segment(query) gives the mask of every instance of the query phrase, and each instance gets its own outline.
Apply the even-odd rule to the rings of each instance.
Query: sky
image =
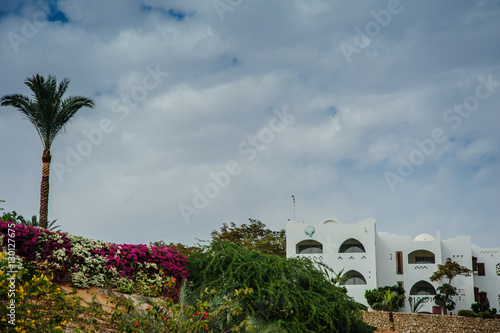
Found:
[[[403,235],[435,234],[440,229],[442,239],[470,234],[473,243],[482,247],[500,247],[500,182],[500,1],[454,1],[208,0],[114,0],[58,1],[4,0],[0,2],[0,96],[16,93],[32,94],[23,81],[36,73],[71,79],[67,95],[79,95],[94,99],[96,107],[79,111],[52,145],[49,215],[65,232],[115,243],[147,244],[158,241],[193,244],[206,239],[224,223],[247,223],[249,218],[260,220],[273,230],[285,229],[288,218],[314,224],[331,217],[350,224],[365,218],[376,218],[377,230]],[[12,107],[0,107],[0,198],[4,209],[30,217],[39,211],[42,144],[32,124]]]

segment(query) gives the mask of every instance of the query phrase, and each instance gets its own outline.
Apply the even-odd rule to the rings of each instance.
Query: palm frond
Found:
[[[34,126],[42,141],[44,149],[50,150],[51,145],[57,136],[64,131],[64,127],[68,124],[69,120],[83,107],[93,108],[95,104],[91,99],[81,96],[70,96],[63,100],[63,96],[69,87],[70,80],[66,78],[61,81],[58,86],[56,77],[53,75],[49,75],[45,78],[39,74],[35,74],[25,80],[25,84],[29,87],[32,92],[32,98],[19,94],[14,94],[5,96],[0,100],[2,106],[12,106],[19,110]]]
[[[91,99],[81,96],[70,96],[61,102],[60,108],[55,115],[53,121],[53,127],[55,131],[54,138],[53,136],[52,140],[59,134],[63,132],[65,127],[68,123],[71,118],[83,107],[93,108],[95,104]]]

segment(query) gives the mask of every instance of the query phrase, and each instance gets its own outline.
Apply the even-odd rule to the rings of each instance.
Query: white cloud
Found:
[[[406,234],[434,233],[439,228],[448,237],[469,232],[477,245],[499,246],[494,233],[470,227],[471,218],[483,229],[494,231],[499,210],[493,198],[498,197],[498,113],[500,88],[480,104],[480,108],[455,129],[442,118],[445,111],[474,93],[479,74],[500,81],[497,68],[500,49],[492,40],[496,40],[498,10],[485,3],[441,3],[403,2],[403,10],[348,63],[339,48],[341,42],[353,43],[356,27],[364,28],[376,12],[387,8],[387,1],[359,3],[299,0],[288,2],[244,1],[220,19],[211,2],[146,0],[142,5],[134,1],[69,1],[58,3],[69,22],[48,22],[15,51],[7,38],[0,39],[1,94],[28,93],[23,79],[37,72],[71,78],[69,93],[93,97],[97,108],[79,112],[65,134],[57,139],[52,149],[53,160],[67,165],[68,149],[77,150],[79,144],[89,138],[83,132],[97,130],[104,118],[109,120],[115,128],[92,147],[92,152],[59,181],[53,168],[49,213],[68,231],[90,237],[118,242],[146,243],[155,240],[195,243],[195,238],[205,239],[224,222],[243,222],[256,217],[274,229],[283,228],[292,211],[290,194],[297,197],[297,219],[314,222],[333,215],[348,223],[366,217],[377,217],[378,230]],[[0,108],[0,141],[5,162],[0,177],[0,199],[7,200],[5,208],[30,216],[38,212],[41,145],[32,126],[12,109]],[[179,211],[179,203],[191,203],[194,189],[200,189],[213,180],[208,173],[223,171],[231,160],[239,161],[241,173],[231,178],[230,182],[187,226]],[[415,141],[430,139],[435,128],[442,128],[447,138],[391,192],[383,174],[388,170],[397,174],[401,156],[406,159],[419,148]],[[27,2],[23,6],[7,1],[0,4],[0,36],[13,32],[22,36],[23,23],[39,10],[36,3]],[[255,148],[256,156],[251,161],[238,148],[269,125],[275,111],[285,109],[296,118],[266,144]],[[139,93],[150,68],[169,73],[141,100],[124,101],[124,94]],[[168,11],[187,15],[179,20]],[[127,106],[128,112],[118,110],[116,105]]]

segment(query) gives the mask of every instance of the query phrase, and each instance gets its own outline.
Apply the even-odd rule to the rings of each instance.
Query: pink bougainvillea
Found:
[[[169,277],[181,281],[188,277],[187,259],[174,248],[130,244],[98,243],[94,241],[60,232],[55,232],[21,224],[17,224],[9,228],[15,230],[15,253],[29,262],[44,263],[49,263],[56,279],[63,280],[68,279],[68,275],[74,272],[82,270],[82,265],[94,258],[105,258],[105,267],[109,272],[114,271],[122,278],[133,279],[139,273],[151,276],[156,274],[165,278]],[[8,233],[9,222],[0,221],[0,233],[4,235]],[[3,237],[3,241],[0,245],[3,249],[7,249],[7,237]],[[91,266],[84,270],[89,274],[95,271]],[[176,291],[181,284],[176,284]],[[86,276],[90,281],[92,277]]]

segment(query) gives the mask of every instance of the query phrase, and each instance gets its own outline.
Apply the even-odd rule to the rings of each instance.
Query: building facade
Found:
[[[470,236],[460,236],[442,241],[438,230],[435,236],[423,233],[414,238],[385,232],[377,232],[375,219],[365,219],[356,223],[343,223],[333,218],[324,220],[317,224],[307,224],[288,220],[286,229],[287,249],[287,257],[307,257],[314,261],[322,262],[330,267],[337,273],[342,271],[348,279],[345,285],[349,294],[358,302],[368,306],[364,295],[366,290],[387,286],[399,285],[405,289],[407,300],[411,297],[415,300],[421,298],[426,300],[419,312],[434,313],[440,310],[434,303],[432,299],[437,292],[437,288],[447,281],[432,282],[429,278],[437,269],[437,264],[442,264],[449,258],[472,270],[471,276],[457,276],[452,281],[452,285],[457,288],[458,295],[453,298],[456,303],[455,313],[462,309],[470,309],[470,305],[475,302],[489,302],[491,306],[500,310],[500,248],[481,248],[471,243]],[[411,312],[411,304],[407,301],[400,311]]]

